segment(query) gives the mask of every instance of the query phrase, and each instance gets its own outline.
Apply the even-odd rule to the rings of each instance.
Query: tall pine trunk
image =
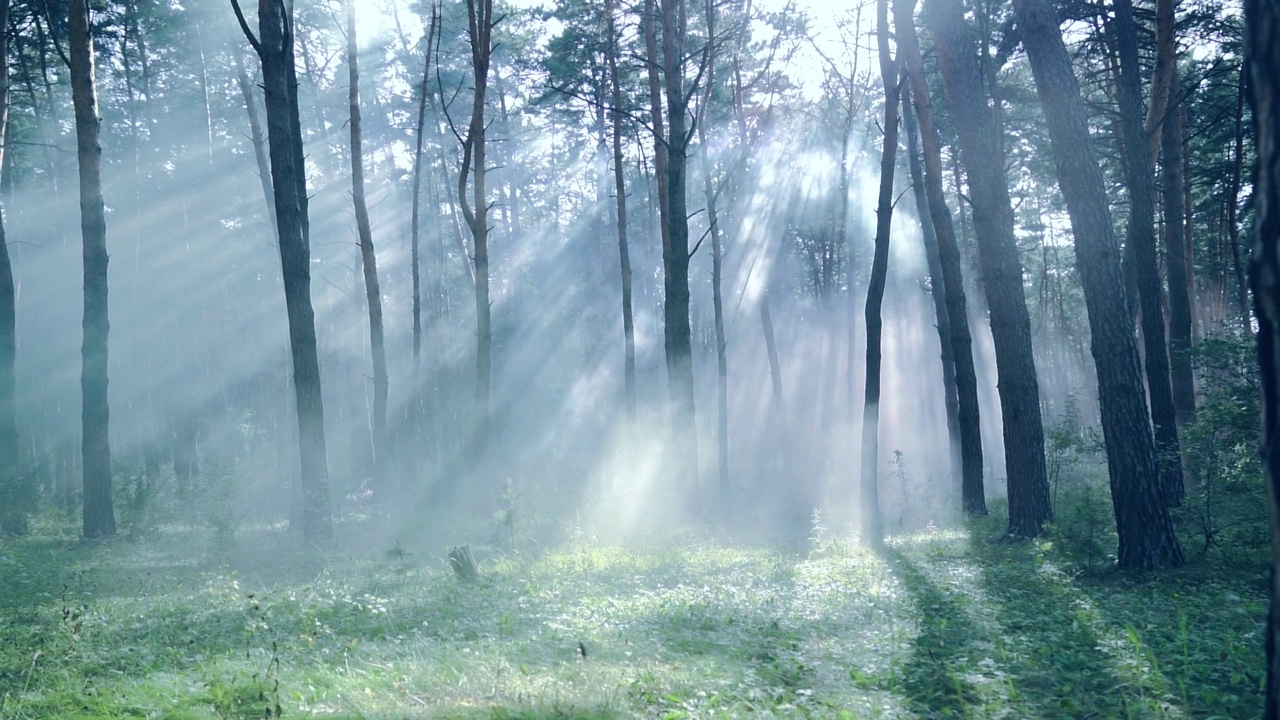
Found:
[[[422,79],[418,89],[419,93],[414,147],[411,204],[411,254],[413,349],[415,374],[420,367],[422,335],[420,237],[420,200],[423,163],[423,146],[426,111],[430,94],[429,86],[431,62],[434,49],[438,17],[437,6],[433,4],[426,38],[427,46],[424,57]]]
[[[0,504],[0,534],[25,534],[28,528],[27,515],[29,509],[27,501],[28,489],[19,467],[19,441],[16,412],[16,290],[2,214],[0,216]],[[0,0],[0,166],[10,158],[4,147],[8,137],[10,90],[8,57],[10,0]]]
[[[964,19],[960,4],[949,0],[925,0],[925,11],[935,39],[935,46],[969,184],[982,285],[986,293],[997,366],[997,383],[1000,400],[1009,502],[1009,536],[1034,537],[1052,517],[1045,460],[1043,424],[1029,317],[1023,287],[1023,276],[1014,233],[1014,219],[1004,162],[999,162],[1001,142],[995,116],[988,107],[976,45]]]
[[[362,141],[358,54],[355,14],[355,0],[346,0],[348,77],[349,81],[350,155],[352,178],[352,194],[358,234],[370,329],[370,343],[373,366],[373,383],[372,434],[374,459],[373,468],[374,485],[384,491],[388,473],[388,447],[386,425],[388,390],[388,378],[384,338],[382,305],[375,252],[365,194]]]
[[[293,16],[287,0],[258,0],[258,36],[251,31],[236,0],[232,2],[241,28],[258,54],[262,64],[271,174],[292,358],[301,473],[301,513],[303,538],[312,543],[329,539],[332,533],[323,410],[314,315],[310,294],[310,261],[308,203],[303,146],[298,105]]]
[[[624,397],[628,420],[634,423],[637,415],[636,363],[633,308],[632,303],[632,272],[627,232],[626,188],[624,177],[622,134],[623,126],[622,92],[617,60],[618,55],[614,0],[606,0],[605,8],[608,38],[608,63],[612,108],[611,114],[613,166],[616,200],[617,232],[620,267],[622,314],[624,338]]]
[[[893,187],[898,138],[898,118],[901,87],[897,64],[889,48],[888,0],[877,0],[877,40],[881,77],[885,92],[883,145],[881,154],[876,233],[867,298],[864,310],[866,333],[866,355],[863,416],[861,435],[860,492],[861,531],[865,542],[874,545],[881,544],[883,537],[883,523],[878,494],[878,434],[881,385],[882,304],[887,275],[891,223],[893,210]]]
[[[948,338],[955,377],[956,428],[951,437],[952,452],[959,454],[958,463],[953,459],[953,477],[960,478],[963,509],[968,515],[986,515],[980,416],[976,375],[963,279],[961,256],[950,212],[944,194],[938,135],[929,98],[922,56],[915,31],[913,14],[914,0],[895,0],[895,15],[899,52],[911,84],[910,100],[916,110],[924,159],[924,181],[922,190],[927,210],[920,210],[930,219],[936,244],[937,270],[930,268],[935,302],[943,301],[937,309],[940,337]]]
[[[1078,268],[1085,296],[1094,358],[1097,371],[1102,422],[1119,540],[1118,563],[1122,568],[1147,569],[1182,565],[1183,559],[1158,474],[1150,419],[1144,394],[1132,318],[1128,308],[1118,246],[1114,234],[1103,177],[1092,150],[1085,110],[1053,5],[1047,0],[1015,0],[1014,7],[1048,126],[1059,181],[1074,231]]]
[[[1166,330],[1154,222],[1154,177],[1147,133],[1144,125],[1138,51],[1138,34],[1131,0],[1114,0],[1115,25],[1119,62],[1119,107],[1124,151],[1127,157],[1124,167],[1130,203],[1130,211],[1127,221],[1127,242],[1133,249],[1134,268],[1139,294],[1147,388],[1149,393],[1160,483],[1170,506],[1180,506],[1185,494],[1166,339]]]
[[[94,55],[88,6],[85,0],[69,0],[69,26],[70,70],[76,126],[84,276],[83,293],[83,333],[81,387],[82,395],[83,536],[90,539],[113,536],[116,530],[112,496],[112,473],[109,437],[108,370],[108,261],[105,208],[102,192],[100,130],[95,83]]]
[[[1175,100],[1170,107],[1161,136],[1161,169],[1163,217],[1163,241],[1166,253],[1169,309],[1169,347],[1171,378],[1176,424],[1180,430],[1195,419],[1196,405],[1191,350],[1193,339],[1193,315],[1192,306],[1193,286],[1188,252],[1187,219],[1184,215],[1183,126],[1180,103]],[[1173,82],[1178,82],[1175,71]]]

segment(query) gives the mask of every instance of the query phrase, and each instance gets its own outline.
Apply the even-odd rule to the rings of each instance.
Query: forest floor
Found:
[[[806,551],[724,546],[707,539],[624,547],[579,543],[530,555],[492,552],[480,560],[481,581],[463,584],[441,562],[394,547],[367,558],[291,553],[284,532],[242,533],[235,544],[249,559],[192,552],[180,530],[159,530],[147,542],[78,543],[68,531],[0,541],[0,718],[241,718],[302,717],[380,718],[697,718],[759,716],[855,718],[1248,718],[1260,716],[1265,570],[1225,573],[1206,565],[1140,578],[1111,573],[1075,577],[1057,566],[1048,543],[992,544],[997,526],[978,525],[970,532],[942,531],[892,539],[879,555],[842,540],[822,540]]]

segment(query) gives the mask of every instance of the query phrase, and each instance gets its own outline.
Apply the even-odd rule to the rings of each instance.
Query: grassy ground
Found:
[[[1258,569],[1225,577],[1202,567],[1145,578],[1069,576],[1057,567],[1046,544],[1000,545],[945,531],[894,539],[880,556],[847,542],[824,542],[809,552],[724,546],[707,541],[605,548],[581,543],[534,556],[490,554],[481,561],[482,581],[467,586],[450,575],[440,557],[421,557],[396,547],[374,557],[297,556],[280,533],[241,534],[237,545],[249,560],[217,560],[218,554],[190,549],[189,537],[162,532],[148,542],[85,546],[51,531],[23,540],[0,540],[0,718],[708,718],[741,716],[834,717],[836,718],[1250,718],[1259,716],[1264,585]],[[977,527],[973,538],[996,535],[995,527]]]

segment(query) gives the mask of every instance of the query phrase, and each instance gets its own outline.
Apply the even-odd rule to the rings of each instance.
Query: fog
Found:
[[[299,11],[301,113],[308,164],[312,274],[334,516],[353,542],[445,545],[489,542],[506,531],[550,543],[576,532],[616,542],[671,529],[677,476],[664,459],[671,432],[663,340],[662,262],[652,175],[652,140],[634,123],[624,143],[640,413],[633,426],[624,413],[621,292],[611,173],[601,163],[594,108],[578,99],[555,97],[537,63],[505,43],[494,57],[509,120],[491,102],[491,267],[494,358],[491,437],[482,470],[473,467],[466,451],[474,403],[476,322],[466,243],[453,215],[460,153],[433,87],[422,188],[422,355],[413,359],[410,221],[413,134],[422,57],[422,19],[405,3],[360,3],[366,173],[385,324],[390,383],[388,486],[373,493],[369,330],[347,165],[346,68],[337,13],[314,2]],[[122,528],[150,523],[283,528],[289,520],[299,471],[289,345],[280,263],[235,74],[234,52],[257,66],[228,8],[213,2],[171,15],[167,46],[154,42],[149,92],[139,90],[116,53],[98,52],[109,250],[111,440]],[[848,129],[827,114],[811,47],[793,38],[791,89],[752,99],[759,137],[745,149],[727,112],[711,112],[707,128],[725,246],[723,292],[727,346],[731,499],[722,498],[717,483],[716,365],[709,237],[694,254],[690,271],[700,479],[705,524],[755,534],[804,538],[817,508],[828,527],[854,527],[865,358],[864,309],[878,182],[878,85],[863,77],[864,110]],[[5,221],[18,285],[18,415],[25,455],[44,482],[79,484],[81,265],[74,129],[65,77],[54,77],[52,117],[15,108],[12,180]],[[959,517],[959,481],[950,479],[938,340],[922,242],[904,163],[899,166],[884,319],[883,387],[880,411],[880,492],[888,532],[952,523]],[[978,373],[988,497],[1004,494],[1004,468],[993,353],[982,294],[972,272],[967,289]],[[842,132],[851,138],[848,247],[840,247],[834,287],[816,287],[811,244],[835,242]],[[1091,397],[1083,364],[1040,376],[1051,416],[1073,395]],[[457,15],[446,14],[441,53],[446,96],[466,71]],[[708,233],[699,145],[689,161],[690,244]],[[775,406],[759,306],[767,300],[775,329],[785,407]],[[515,13],[506,29],[541,53],[558,26]],[[470,103],[464,98],[448,107],[456,123]]]

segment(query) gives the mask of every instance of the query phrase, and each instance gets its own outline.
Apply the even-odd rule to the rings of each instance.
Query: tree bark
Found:
[[[897,64],[889,47],[888,0],[877,0],[877,42],[881,77],[885,94],[884,135],[880,166],[880,180],[876,213],[877,224],[867,298],[864,313],[866,332],[866,353],[863,418],[861,437],[860,488],[861,530],[864,541],[874,546],[883,541],[883,524],[878,494],[878,432],[881,385],[882,304],[887,275],[889,243],[893,206],[893,187],[898,138],[898,119],[901,85]]]
[[[1159,269],[1154,222],[1154,179],[1147,132],[1144,126],[1138,48],[1137,26],[1133,16],[1133,0],[1113,0],[1119,67],[1118,92],[1121,130],[1124,138],[1123,148],[1128,160],[1124,165],[1131,209],[1127,221],[1127,242],[1133,248],[1134,272],[1139,294],[1147,388],[1150,400],[1159,481],[1171,508],[1181,505],[1185,492],[1174,401],[1171,383],[1162,298],[1163,292]]]
[[[19,440],[16,411],[16,289],[2,216],[0,216],[0,504],[0,534],[22,535],[28,531],[29,492],[19,466]],[[10,108],[9,50],[10,28],[9,22],[10,0],[0,0],[0,165],[9,158],[5,145],[9,137],[8,131]]]
[[[623,125],[622,92],[617,60],[618,54],[614,0],[606,0],[605,8],[608,38],[608,58],[609,78],[612,102],[612,144],[614,181],[616,198],[617,232],[620,265],[622,314],[624,337],[624,398],[628,420],[634,423],[637,417],[636,363],[632,297],[632,272],[627,232],[626,189],[624,175],[622,135]]]
[[[349,121],[353,202],[358,234],[369,321],[374,394],[372,411],[373,475],[374,486],[385,491],[388,469],[386,421],[389,384],[384,340],[383,313],[376,258],[365,194],[362,142],[358,53],[355,14],[355,0],[346,0]]]
[[[910,97],[919,121],[919,130],[924,159],[923,184],[918,190],[917,201],[923,195],[922,225],[927,216],[935,243],[936,269],[931,258],[930,273],[944,355],[950,352],[954,375],[955,425],[951,435],[953,477],[960,478],[963,510],[971,516],[986,516],[980,414],[960,251],[943,188],[943,170],[936,126],[929,97],[922,56],[914,26],[914,0],[895,0],[895,13],[899,52],[911,82]],[[917,163],[915,152],[911,151],[913,165]],[[904,116],[911,117],[905,105]]]
[[[420,200],[423,154],[424,131],[429,94],[429,83],[432,55],[434,50],[438,17],[437,6],[433,4],[427,34],[427,48],[425,53],[422,78],[419,88],[419,97],[414,148],[411,205],[411,271],[413,294],[412,306],[413,326],[413,354],[415,373],[420,366],[420,360],[422,339],[421,302],[420,223]]]
[[[1092,152],[1085,110],[1053,7],[1049,0],[1015,0],[1014,7],[1048,126],[1060,187],[1068,207],[1075,239],[1077,264],[1084,290],[1099,386],[1101,414],[1119,540],[1118,565],[1130,569],[1149,569],[1182,565],[1183,560],[1157,470],[1155,448],[1141,379],[1138,352],[1102,174]]]
[[[994,116],[987,106],[980,63],[959,3],[948,0],[925,0],[926,17],[934,35],[937,54],[968,180],[982,281],[987,296],[997,367],[1009,501],[1009,535],[1016,538],[1037,536],[1052,516],[1044,452],[1044,433],[1029,317],[1023,287],[1023,275],[1014,233],[1014,216],[1003,162],[992,161],[1000,158],[1000,139]]]
[[[1244,0],[1245,32],[1244,45],[1257,160],[1254,177],[1254,200],[1257,217],[1251,264],[1251,279],[1259,329],[1257,335],[1263,394],[1263,427],[1261,447],[1269,502],[1272,545],[1271,597],[1266,636],[1266,659],[1267,671],[1264,719],[1280,720],[1280,76],[1275,71],[1280,65],[1280,5],[1269,0]]]
[[[662,58],[665,81],[666,118],[667,124],[666,158],[667,238],[663,250],[664,284],[664,333],[671,414],[675,474],[688,498],[688,505],[696,515],[701,513],[700,491],[698,487],[698,457],[690,317],[689,267],[690,261],[686,182],[688,147],[690,136],[687,119],[689,97],[686,93],[684,78],[686,11],[684,0],[661,0]]]
[[[1187,226],[1184,215],[1183,127],[1180,103],[1175,99],[1170,105],[1161,134],[1161,167],[1163,218],[1163,238],[1166,254],[1169,295],[1169,348],[1171,380],[1176,423],[1179,431],[1195,419],[1196,407],[1191,351],[1193,339],[1191,298],[1193,293],[1188,258]]]
[[[309,543],[328,540],[332,535],[323,408],[313,306],[311,301],[308,203],[303,146],[299,115],[292,6],[284,0],[258,0],[258,34],[255,38],[236,0],[231,0],[241,28],[259,56],[262,66],[272,183],[293,367],[301,470],[302,534]]]
[[[94,59],[88,6],[85,0],[69,0],[69,29],[70,69],[76,123],[84,278],[83,295],[84,306],[81,386],[82,396],[83,536],[88,539],[111,537],[116,530],[112,496],[112,473],[109,437],[108,370],[108,291],[105,205],[102,192],[100,130],[95,83]]]

